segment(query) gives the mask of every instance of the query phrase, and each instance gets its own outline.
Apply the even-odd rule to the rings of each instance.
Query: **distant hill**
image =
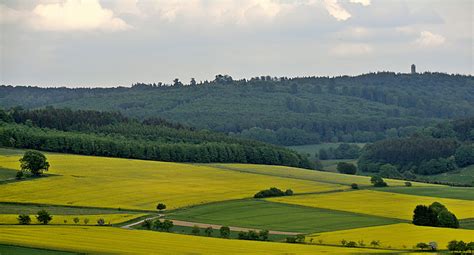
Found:
[[[229,76],[218,75],[215,80],[185,85],[178,80],[171,84],[136,84],[131,88],[80,88],[74,89],[0,86],[0,106],[6,108],[21,106],[25,108],[36,108],[49,106],[108,111],[118,111],[126,116],[141,119],[152,117],[159,117],[198,128],[225,132],[236,136],[258,140],[281,145],[291,145],[312,144],[322,142],[371,142],[389,137],[407,137],[423,126],[427,126],[446,119],[474,116],[474,83],[473,76],[444,74],[440,73],[408,74],[399,74],[388,72],[380,72],[351,77],[347,76],[335,77],[273,78],[268,76],[258,77],[247,80],[234,80]]]

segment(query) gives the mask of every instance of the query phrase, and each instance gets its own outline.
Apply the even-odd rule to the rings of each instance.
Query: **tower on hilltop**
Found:
[[[411,67],[411,74],[416,74],[416,68],[415,64],[412,64]]]

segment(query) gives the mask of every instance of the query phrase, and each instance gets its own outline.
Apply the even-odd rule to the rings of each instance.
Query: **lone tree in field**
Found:
[[[371,181],[371,182],[374,186],[375,187],[384,187],[388,186],[386,182],[381,178],[383,177],[377,176],[373,176],[370,181]]]
[[[166,205],[163,203],[158,203],[157,207],[156,208],[160,213],[164,210],[166,209]]]
[[[29,171],[34,176],[40,176],[43,172],[44,171],[48,171],[50,165],[45,156],[45,155],[40,152],[36,151],[27,151],[24,155],[20,160],[21,166],[21,170],[24,171]]]
[[[22,214],[18,216],[18,220],[19,224],[23,225],[27,225],[31,223],[31,219],[29,215],[23,214]]]
[[[39,222],[43,224],[47,224],[52,220],[52,216],[45,210],[39,210],[36,217]]]

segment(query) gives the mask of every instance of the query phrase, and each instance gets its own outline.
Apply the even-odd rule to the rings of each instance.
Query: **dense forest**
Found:
[[[382,140],[365,146],[359,159],[358,164],[360,170],[367,172],[379,172],[384,171],[391,177],[398,177],[404,175],[407,179],[415,174],[426,175],[430,175],[448,172],[454,170],[458,167],[465,167],[474,164],[474,118],[466,118],[453,121],[445,122],[440,123],[434,126],[425,128],[411,137],[407,138],[394,138]]]
[[[286,165],[312,169],[312,165],[307,158],[295,152],[285,148],[256,141],[246,140],[207,130],[198,130],[176,123],[157,118],[151,118],[140,121],[115,112],[102,112],[90,110],[75,110],[47,107],[43,109],[25,110],[16,107],[7,111],[0,109],[0,146],[34,149],[48,151],[79,154],[180,162],[229,162]]]
[[[236,137],[254,139],[278,145],[297,145],[324,142],[371,142],[387,138],[408,137],[419,131],[423,127],[441,122],[442,120],[474,116],[474,81],[472,76],[435,73],[411,74],[400,74],[389,72],[378,72],[358,76],[281,78],[266,76],[237,80],[227,75],[217,75],[213,81],[196,82],[193,78],[187,85],[176,78],[172,84],[156,83],[149,84],[137,83],[131,87],[103,88],[47,88],[12,86],[0,86],[0,107],[9,108],[19,106],[29,109],[51,106],[75,109],[117,111],[125,116],[142,120],[150,118],[162,118],[198,128],[224,132]]]

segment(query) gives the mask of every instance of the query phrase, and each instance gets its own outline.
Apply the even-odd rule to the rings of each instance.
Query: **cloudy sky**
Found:
[[[135,82],[169,82],[176,77],[187,83],[192,76],[198,80],[212,80],[216,74],[228,74],[237,79],[263,75],[280,76],[318,76],[349,75],[386,70],[408,73],[410,64],[416,63],[418,71],[438,71],[452,73],[473,74],[473,29],[474,1],[470,0],[37,0],[0,0],[0,84],[51,86],[127,86]]]

